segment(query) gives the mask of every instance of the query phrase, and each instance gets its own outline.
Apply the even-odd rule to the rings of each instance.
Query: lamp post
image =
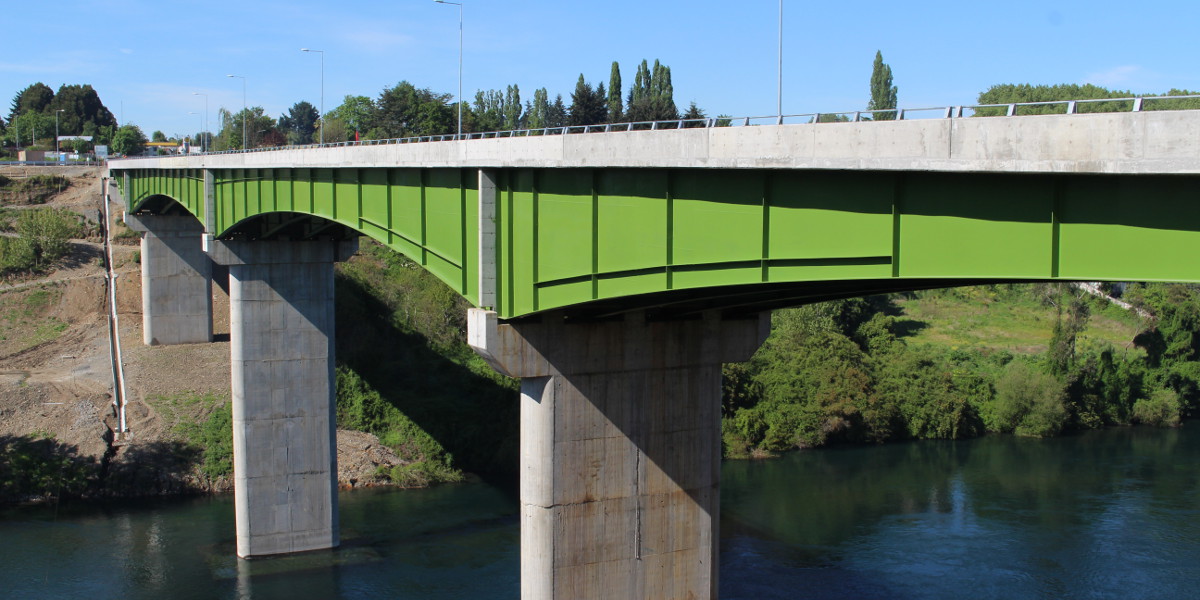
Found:
[[[438,3],[458,6],[459,12],[459,66],[458,89],[458,126],[456,139],[461,138],[462,132],[462,73],[463,51],[463,7],[462,3],[443,0],[434,0]]]
[[[302,48],[300,51],[314,53],[319,53],[321,56],[321,110],[319,122],[320,130],[320,144],[324,144],[323,126],[324,120],[324,50],[315,50],[307,48]]]
[[[210,144],[210,139],[206,141],[204,138],[211,135],[208,131],[208,95],[197,92],[194,92],[193,95],[203,96],[205,100],[205,107],[202,130],[202,151],[206,153]]]
[[[247,110],[246,101],[246,77],[230,74],[226,77],[235,78],[240,78],[243,82],[243,145],[242,150],[244,151],[248,150],[247,143],[247,138],[246,115]]]
[[[56,152],[55,161],[58,162],[62,159],[61,158],[59,143],[59,113],[64,112],[64,109],[57,109],[55,112],[55,140]]]
[[[782,124],[782,75],[783,53],[782,47],[783,41],[783,0],[779,0],[778,47],[778,74],[777,97],[777,113],[778,124]]]

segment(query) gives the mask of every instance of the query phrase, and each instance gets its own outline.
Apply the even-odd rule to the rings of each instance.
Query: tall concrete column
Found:
[[[244,558],[335,547],[338,543],[336,468],[334,344],[334,262],[348,259],[357,249],[357,242],[211,241],[208,251],[216,263],[229,266],[231,318],[231,353],[237,554]]]
[[[522,599],[613,599],[715,598],[717,594],[721,386],[721,363],[746,361],[766,337],[766,314],[747,320],[724,320],[714,313],[688,321],[648,321],[639,313],[618,321],[567,323],[559,316],[544,316],[540,322],[499,324],[494,312],[472,309],[469,319],[469,344],[497,370],[521,379],[521,437]]]
[[[125,223],[132,229],[143,233],[141,243],[141,261],[144,344],[149,345],[169,345],[212,342],[212,264],[202,247],[203,225],[191,215],[172,216],[125,214]]]

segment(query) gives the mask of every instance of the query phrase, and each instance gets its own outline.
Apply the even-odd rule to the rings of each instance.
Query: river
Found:
[[[1115,429],[1046,440],[995,437],[959,442],[926,442],[794,452],[776,460],[727,462],[723,467],[720,591],[723,599],[1008,598],[1179,598],[1200,596],[1200,424],[1177,430]],[[0,515],[0,589],[12,598],[423,598],[517,598],[519,588],[517,501],[512,492],[477,482],[422,490],[378,489],[341,493],[342,547],[335,551],[255,561],[235,559],[232,496],[184,500],[8,509]]]

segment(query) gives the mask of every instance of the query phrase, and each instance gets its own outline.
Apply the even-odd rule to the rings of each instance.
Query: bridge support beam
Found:
[[[334,263],[348,259],[357,248],[357,242],[211,241],[207,250],[215,262],[229,266],[231,317],[231,356],[237,554],[242,558],[336,547],[339,540],[337,512],[334,347]]]
[[[204,252],[202,245],[203,226],[191,215],[174,216],[126,214],[125,222],[133,230],[142,232],[141,253],[143,332],[145,345],[168,345],[212,342],[212,262]]]
[[[648,321],[638,312],[617,321],[566,323],[561,316],[544,316],[540,322],[498,323],[495,312],[472,309],[469,319],[469,344],[495,368],[521,380],[522,599],[610,598],[715,598],[717,594],[721,391],[721,364],[747,360],[765,338],[768,325],[765,314],[749,320],[724,320],[714,312],[692,321]]]

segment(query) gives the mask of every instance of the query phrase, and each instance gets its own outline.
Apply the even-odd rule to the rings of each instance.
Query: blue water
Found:
[[[1025,440],[1002,437],[960,442],[930,442],[798,452],[774,460],[726,463],[723,468],[720,591],[724,599],[1015,598],[1200,598],[1200,425],[1177,430],[1119,429],[1049,440]],[[342,546],[339,550],[248,562],[235,559],[232,497],[84,506],[21,508],[0,512],[0,591],[13,598],[258,598],[516,598],[519,592],[519,525],[513,493],[478,482],[420,490],[367,490],[341,493]]]

